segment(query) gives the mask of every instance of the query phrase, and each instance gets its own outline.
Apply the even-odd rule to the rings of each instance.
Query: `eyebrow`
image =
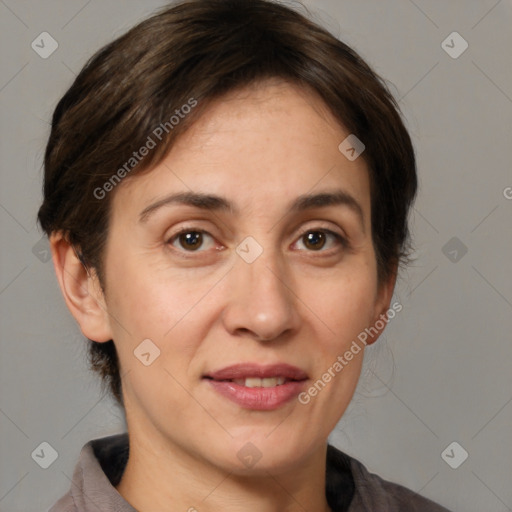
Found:
[[[147,206],[139,215],[139,222],[143,223],[147,221],[152,214],[162,207],[175,204],[186,205],[209,211],[226,211],[235,214],[240,210],[232,203],[226,199],[218,195],[193,192],[183,192],[169,195]],[[333,206],[343,206],[347,207],[357,215],[364,231],[364,213],[362,208],[355,198],[347,192],[342,190],[335,190],[311,194],[305,194],[297,197],[289,206],[290,213],[297,213],[312,209]]]

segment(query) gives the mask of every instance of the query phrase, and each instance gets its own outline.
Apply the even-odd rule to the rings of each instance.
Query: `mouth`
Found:
[[[289,382],[299,381],[304,379],[296,380],[298,379],[290,379],[283,376],[261,378],[257,377],[249,377],[234,379],[214,379],[211,377],[206,376],[203,378],[222,382],[231,382],[235,384],[249,388],[254,388],[261,387],[266,388],[284,385]]]
[[[244,363],[234,365],[203,375],[203,380],[207,381],[217,393],[246,409],[265,410],[271,410],[276,409],[293,399],[303,388],[308,376],[305,372],[298,368],[287,364],[279,364],[263,366],[251,363]]]
[[[283,363],[268,365],[261,365],[254,363],[239,363],[205,374],[203,378],[219,381],[227,381],[247,387],[272,387],[286,384],[291,381],[302,381],[307,379],[308,375],[298,367]]]

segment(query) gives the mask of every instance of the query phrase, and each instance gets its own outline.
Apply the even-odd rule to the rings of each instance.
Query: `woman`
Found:
[[[167,7],[102,49],[89,61],[56,107],[45,157],[44,199],[38,218],[50,240],[57,277],[67,305],[90,344],[91,363],[124,410],[129,433],[91,441],[83,448],[70,491],[50,511],[274,511],[438,511],[447,510],[403,487],[369,473],[361,463],[327,444],[327,439],[348,406],[360,375],[365,346],[374,342],[401,305],[391,303],[398,267],[407,258],[407,215],[417,188],[414,151],[394,100],[379,77],[350,48],[293,10],[267,0],[194,0]]]

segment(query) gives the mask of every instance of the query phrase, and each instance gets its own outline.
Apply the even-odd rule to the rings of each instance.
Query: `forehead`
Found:
[[[114,212],[131,215],[171,192],[201,192],[226,197],[242,212],[262,215],[279,214],[283,204],[290,204],[298,196],[327,189],[340,188],[357,199],[363,209],[369,212],[370,204],[368,171],[362,157],[350,162],[337,147],[349,134],[334,117],[318,96],[295,85],[274,80],[255,85],[228,95],[211,103],[196,122],[178,138],[164,160],[147,172],[133,176],[119,187],[114,197]]]

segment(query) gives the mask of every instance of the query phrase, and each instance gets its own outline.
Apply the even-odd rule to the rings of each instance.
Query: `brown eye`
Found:
[[[193,229],[184,229],[170,238],[167,243],[179,250],[190,252],[202,252],[214,246],[215,242],[212,236],[205,231]]]
[[[337,233],[328,229],[316,229],[314,230],[309,230],[304,232],[297,241],[296,244],[303,245],[298,249],[306,249],[307,251],[326,252],[336,247],[345,249],[349,247],[348,241],[344,237]]]
[[[188,250],[194,250],[201,246],[203,242],[203,235],[201,232],[191,231],[192,232],[183,233],[179,235],[178,239],[182,247]]]
[[[319,231],[311,231],[302,236],[305,246],[309,249],[314,250],[318,250],[322,249],[325,245],[326,241],[326,233]]]

